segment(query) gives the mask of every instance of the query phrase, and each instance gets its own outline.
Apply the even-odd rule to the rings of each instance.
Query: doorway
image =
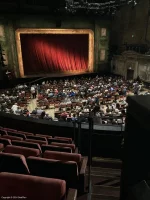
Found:
[[[127,80],[133,80],[134,74],[134,70],[131,69],[127,69]]]

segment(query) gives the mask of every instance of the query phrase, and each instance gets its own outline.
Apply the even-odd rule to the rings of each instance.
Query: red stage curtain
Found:
[[[21,37],[21,43],[24,71],[25,75],[30,75],[44,73],[58,72],[77,71],[87,71],[88,69],[88,34],[21,34],[20,39]]]

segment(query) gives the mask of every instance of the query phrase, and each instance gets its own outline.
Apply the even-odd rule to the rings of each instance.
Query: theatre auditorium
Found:
[[[40,0],[0,0],[0,199],[49,200],[150,200],[150,78],[150,0],[56,0],[52,1]]]

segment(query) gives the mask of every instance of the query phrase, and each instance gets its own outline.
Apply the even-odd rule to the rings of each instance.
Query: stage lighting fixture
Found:
[[[120,7],[125,6],[125,5],[133,3],[133,6],[135,6],[137,5],[137,1],[135,0],[109,0],[101,1],[101,2],[97,0],[66,0],[66,6],[65,8],[67,12],[71,12],[72,13],[78,11],[76,12],[83,10],[83,12],[96,14],[100,15],[104,15],[102,14],[106,13],[110,15],[114,15],[116,12],[116,11],[120,9]]]

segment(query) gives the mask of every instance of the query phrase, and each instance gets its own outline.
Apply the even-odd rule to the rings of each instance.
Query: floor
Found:
[[[99,158],[95,158],[95,161],[93,158],[93,165],[91,169],[91,193],[89,194],[85,194],[78,197],[78,200],[119,200],[120,194],[120,185],[121,165],[121,161],[119,160],[109,159]],[[87,178],[87,184],[88,182],[88,167],[86,172]]]
[[[29,105],[28,103],[28,108],[29,112],[32,112],[36,107],[37,109],[37,99],[31,99]],[[54,120],[54,113],[55,109],[51,108],[53,109],[46,109],[45,111],[48,115],[49,113],[49,117],[50,115]]]

